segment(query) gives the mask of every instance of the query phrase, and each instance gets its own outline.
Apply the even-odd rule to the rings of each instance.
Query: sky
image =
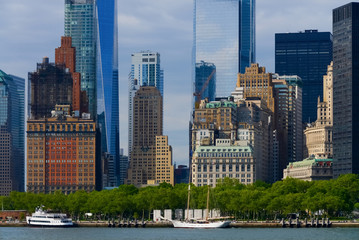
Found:
[[[128,76],[131,64],[131,53],[147,50],[155,51],[161,53],[161,66],[164,71],[164,135],[169,135],[169,143],[173,148],[173,161],[178,164],[188,164],[188,127],[190,116],[192,93],[191,64],[191,57],[193,34],[193,0],[119,0],[119,60],[120,82],[120,144],[127,154],[128,118]],[[54,62],[54,49],[60,46],[60,40],[64,33],[64,0],[0,0],[0,69],[6,73],[22,77],[27,79],[28,72],[36,71],[36,63],[41,62],[43,57],[48,56]],[[274,72],[274,33],[298,32],[308,29],[317,29],[324,32],[332,31],[332,10],[350,2],[347,0],[256,0],[256,60],[261,66],[265,66],[268,72]]]

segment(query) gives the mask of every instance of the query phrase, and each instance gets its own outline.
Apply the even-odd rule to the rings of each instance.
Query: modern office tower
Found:
[[[218,181],[226,177],[237,179],[243,184],[253,184],[256,180],[256,172],[255,159],[253,156],[253,150],[251,146],[231,146],[228,139],[226,144],[222,143],[221,145],[211,146],[201,146],[197,148],[194,154],[192,162],[192,183],[196,186],[203,186],[208,185],[212,187],[215,187]]]
[[[276,100],[277,100],[276,109],[277,114],[276,125],[277,133],[283,141],[282,142],[283,144],[279,146],[281,151],[287,156],[286,166],[288,162],[303,161],[303,135],[302,112],[302,81],[300,77],[296,76],[279,76],[278,74],[274,74],[272,80],[275,92]]]
[[[194,0],[194,14],[193,25],[194,29],[193,52],[193,78],[195,78],[195,66],[202,61],[213,63],[216,67],[216,97],[228,97],[235,87],[233,81],[239,72],[244,73],[246,67],[250,66],[251,63],[255,62],[255,0]],[[199,81],[193,79],[194,84]]]
[[[137,92],[133,99],[133,144],[131,154],[126,182],[128,184],[134,184],[135,186],[139,186],[154,183],[156,175],[156,136],[162,136],[163,126],[163,99],[159,90],[153,86],[141,86]]]
[[[51,112],[56,104],[72,105],[73,83],[72,76],[70,72],[66,70],[66,66],[63,64],[59,64],[49,63],[49,59],[45,57],[42,63],[37,63],[37,69],[35,72],[29,73],[29,80],[31,88],[31,119],[39,119],[47,117],[51,117]]]
[[[24,109],[25,80],[21,78],[7,74],[0,70],[0,196],[8,195],[12,191],[24,191],[24,145],[25,141],[24,136]]]
[[[176,169],[175,167],[174,176],[175,180],[175,184],[185,183],[188,184],[189,182],[189,173],[190,175],[189,167],[185,165],[179,165]]]
[[[115,186],[119,185],[118,164],[120,156],[119,151],[119,90],[118,67],[118,31],[117,0],[65,0],[65,35],[72,37],[72,46],[76,48],[76,71],[81,74],[81,89],[86,91],[89,101],[89,111],[92,117],[97,120],[99,131],[101,135],[100,140],[101,152],[100,154],[103,161],[107,161],[114,168],[108,169],[111,180],[105,184],[108,186]]]
[[[75,56],[76,51],[74,47],[72,47],[72,41],[71,37],[61,37],[61,47],[55,49],[55,64],[59,65],[64,64],[67,69],[68,69],[72,76],[73,81],[72,94],[72,110],[76,112],[79,117],[81,110],[81,74],[75,71],[76,61],[76,54]]]
[[[243,88],[244,94],[244,98],[257,97],[265,101],[268,107],[272,112],[274,116],[275,113],[275,106],[274,91],[272,81],[272,73],[266,73],[265,67],[261,67],[256,63],[252,63],[250,67],[247,67],[245,73],[238,73],[237,85],[235,86],[238,88]]]
[[[216,97],[216,77],[215,70],[216,72],[216,67],[213,63],[209,63],[202,61],[198,63],[196,63],[195,70],[195,89],[194,93],[196,94],[198,99],[194,100],[199,102],[199,101],[204,99],[208,97],[209,101],[214,101]]]
[[[323,101],[321,102],[318,96],[317,111],[317,121],[309,125],[304,131],[305,139],[304,157],[327,158],[333,158],[333,63],[332,61],[328,68],[327,75],[324,75],[323,80]]]
[[[311,157],[312,158],[307,158],[301,161],[289,163],[287,167],[283,172],[283,177],[284,179],[288,177],[299,179],[307,181],[324,180],[329,180],[333,178],[333,168],[332,159],[327,159]]]
[[[86,91],[89,103],[89,111],[94,118],[96,111],[96,29],[96,15],[95,0],[65,0],[65,36],[72,38],[72,45],[76,50],[76,64],[75,71],[81,74],[81,90]]]
[[[327,67],[332,60],[332,36],[330,32],[319,32],[316,30],[305,30],[304,32],[294,33],[279,33],[275,34],[275,72],[280,75],[297,75],[303,80],[303,109],[302,122],[312,122],[316,120],[316,100],[317,96],[322,96],[322,76],[326,73]]]
[[[109,169],[110,179],[106,186],[111,187],[120,185],[119,166],[120,158],[119,115],[119,87],[118,64],[118,27],[117,4],[117,0],[96,0],[97,38],[97,55],[96,59],[97,69],[97,121],[101,134],[101,145],[102,157],[107,156],[109,161],[113,168]]]
[[[359,77],[359,21],[359,3],[355,2],[340,7],[333,10],[333,151],[334,155],[333,160],[333,173],[335,178],[342,174],[351,173],[359,174],[359,153],[355,149],[359,144],[359,124],[358,120],[359,98],[358,92],[359,92],[357,81]]]
[[[66,194],[80,190],[91,191],[95,190],[95,158],[96,128],[94,120],[91,120],[89,114],[83,114],[82,118],[71,116],[69,105],[56,105],[52,117],[40,119],[29,119],[27,123],[27,191],[37,193],[52,193],[59,190]]]
[[[156,179],[155,177],[156,184],[159,184],[163,182],[169,183],[174,186],[174,167],[172,163],[172,148],[168,143],[168,136],[156,136]]]
[[[160,54],[156,52],[146,51],[131,54],[132,60],[131,71],[129,75],[129,105],[128,130],[129,128],[128,137],[128,150],[130,161],[133,142],[133,110],[134,106],[133,99],[138,89],[142,86],[155,86],[160,92],[163,98],[164,90],[164,79],[163,81],[164,76],[163,71],[160,66]]]

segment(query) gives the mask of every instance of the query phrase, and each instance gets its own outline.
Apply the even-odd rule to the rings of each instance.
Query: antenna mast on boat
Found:
[[[188,194],[187,209],[187,216],[186,221],[189,221],[189,210],[190,196],[190,184],[189,182],[188,189]]]

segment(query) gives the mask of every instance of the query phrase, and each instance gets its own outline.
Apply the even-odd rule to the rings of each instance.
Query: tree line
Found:
[[[244,185],[235,179],[225,178],[210,191],[210,209],[220,209],[222,216],[230,216],[236,219],[276,219],[284,217],[290,213],[299,213],[301,217],[312,217],[317,214],[326,217],[338,217],[343,216],[348,217],[354,209],[359,209],[359,176],[354,174],[347,174],[335,179],[327,181],[317,181],[309,182],[290,178],[270,184],[259,181],[249,185]],[[0,200],[5,210],[26,210],[33,213],[37,206],[44,205],[46,209],[56,212],[66,213],[75,218],[83,218],[86,213],[92,213],[95,219],[123,218],[150,219],[153,209],[185,209],[187,202],[188,184],[178,184],[174,186],[162,182],[159,186],[150,186],[142,188],[137,188],[132,185],[122,185],[115,189],[89,192],[79,191],[66,195],[60,192],[52,194],[39,194],[19,192],[13,192],[7,197],[1,196]],[[190,209],[206,209],[208,186],[195,187],[191,184],[191,192]]]

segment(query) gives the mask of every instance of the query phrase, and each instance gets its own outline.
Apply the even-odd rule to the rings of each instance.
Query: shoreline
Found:
[[[327,228],[329,227],[312,227],[310,226],[306,227],[303,222],[299,227],[295,225],[283,227],[281,223],[275,222],[233,222],[229,224],[229,228]],[[114,227],[113,226],[109,227],[108,222],[75,222],[74,227],[86,228],[87,227],[96,228],[122,228],[117,225]],[[330,228],[359,228],[359,222],[346,222],[332,221]],[[146,222],[145,228],[171,228],[173,227],[172,223],[168,222]],[[0,223],[0,227],[28,227],[26,222],[13,223]],[[137,227],[133,226],[129,227],[122,227],[125,228],[143,228],[140,223]]]

